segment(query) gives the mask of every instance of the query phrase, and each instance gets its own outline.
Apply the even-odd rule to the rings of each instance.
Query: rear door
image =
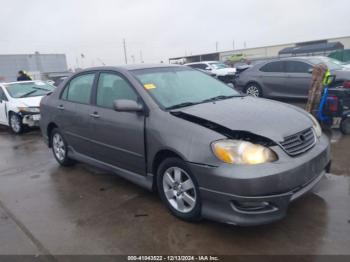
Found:
[[[96,86],[94,105],[90,111],[90,118],[92,131],[92,149],[94,153],[94,158],[105,163],[139,174],[145,174],[145,153],[144,128],[145,114],[137,112],[118,112],[113,109],[113,102],[117,99],[126,99],[138,102],[142,102],[136,91],[124,76],[116,72],[106,71],[102,71],[99,76],[98,82]]]
[[[266,64],[262,66],[259,70],[260,71],[259,76],[260,84],[262,85],[264,96],[284,96],[286,91],[285,88],[285,83],[287,75],[285,71],[285,65],[284,61],[274,61]]]
[[[91,128],[89,124],[90,119],[89,112],[91,108],[91,100],[93,87],[96,73],[94,72],[85,72],[76,76],[69,81],[62,92],[60,99],[57,105],[58,112],[57,123],[68,143],[74,151],[88,156],[92,156],[90,138],[91,132]]]
[[[288,94],[293,97],[303,97],[303,98],[308,96],[308,91],[310,87],[311,83],[312,75],[311,77],[310,69],[312,69],[312,65],[309,64],[301,61],[286,61],[286,70],[287,74],[286,87],[288,91]]]

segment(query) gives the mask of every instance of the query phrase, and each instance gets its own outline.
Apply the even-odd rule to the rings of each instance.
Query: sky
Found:
[[[97,66],[104,64],[109,65],[125,64],[123,45],[124,38],[126,45],[128,63],[152,63],[167,62],[169,57],[173,57],[211,52],[215,52],[217,42],[219,51],[243,48],[245,42],[247,48],[276,44],[307,41],[333,37],[350,36],[350,0],[189,0],[0,0],[1,13],[0,18],[0,54],[17,54],[38,52],[43,53],[63,53],[67,55],[68,64],[70,68]]]

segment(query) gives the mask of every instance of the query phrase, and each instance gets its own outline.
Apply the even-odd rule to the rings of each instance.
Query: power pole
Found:
[[[123,44],[124,52],[125,64],[127,64],[128,63],[127,58],[127,57],[126,42],[124,38],[123,40]]]
[[[232,43],[233,51],[235,48],[235,41],[233,39]]]
[[[216,53],[218,50],[218,42],[216,42]]]
[[[140,63],[144,63],[143,58],[142,50],[140,50]]]

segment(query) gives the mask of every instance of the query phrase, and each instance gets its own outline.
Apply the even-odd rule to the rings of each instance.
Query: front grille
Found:
[[[283,142],[279,142],[284,151],[288,154],[292,156],[296,156],[305,152],[310,149],[315,145],[316,141],[315,135],[313,130],[314,129],[310,128],[296,134],[286,137]]]

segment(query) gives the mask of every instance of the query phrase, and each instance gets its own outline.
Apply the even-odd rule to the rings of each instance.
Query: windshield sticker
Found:
[[[156,87],[153,83],[147,83],[149,84],[144,84],[144,88],[148,90],[153,89],[157,88]]]

